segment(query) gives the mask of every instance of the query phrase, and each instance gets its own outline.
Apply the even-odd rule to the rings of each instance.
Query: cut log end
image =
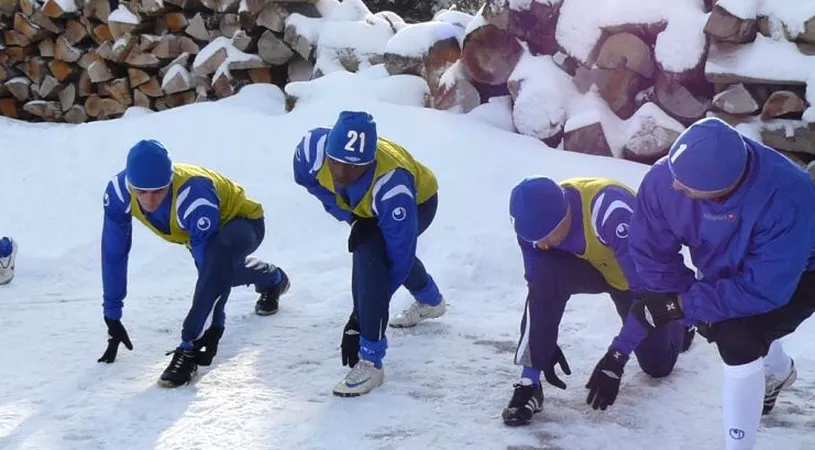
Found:
[[[469,33],[465,39],[462,54],[464,66],[470,78],[477,82],[492,85],[498,85],[506,83],[520,58],[523,50],[516,38],[505,31],[492,25],[485,25]]]

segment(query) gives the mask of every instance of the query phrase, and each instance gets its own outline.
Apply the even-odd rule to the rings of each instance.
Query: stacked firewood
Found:
[[[289,80],[289,63],[307,63],[310,54],[300,55],[292,48],[298,36],[285,37],[286,18],[295,13],[304,17],[320,17],[320,12],[312,0],[135,0],[117,4],[112,12],[109,0],[19,0],[0,4],[0,115],[33,121],[60,121],[75,123],[118,117],[129,107],[137,106],[157,111],[186,104],[230,96],[244,84],[262,82],[283,85]]]
[[[810,73],[815,55],[815,19],[778,14],[769,17],[759,10],[745,10],[735,1],[707,1],[692,10],[689,2],[653,1],[668,10],[661,14],[648,4],[649,14],[639,14],[637,2],[608,2],[592,0],[489,0],[467,26],[460,59],[445,76],[444,98],[455,98],[465,112],[479,105],[472,101],[474,91],[479,92],[481,101],[490,96],[511,96],[513,118],[518,132],[538,138],[550,146],[587,153],[620,157],[648,163],[664,155],[683,128],[698,119],[714,114],[779,150],[800,153],[805,163],[815,157],[815,83]],[[767,2],[772,7],[785,8],[782,3]],[[731,4],[739,7],[735,12],[727,11]],[[680,15],[669,9],[684,7]],[[815,17],[815,6],[807,8]],[[784,23],[778,16],[795,22]]]

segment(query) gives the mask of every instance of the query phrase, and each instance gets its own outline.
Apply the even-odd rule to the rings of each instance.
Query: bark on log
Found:
[[[18,118],[17,107],[17,101],[13,98],[0,98],[0,115],[10,118]]]
[[[31,80],[28,78],[23,76],[19,76],[11,79],[5,82],[4,85],[9,91],[18,101],[23,102],[29,99],[30,94],[30,90]]]
[[[63,114],[62,113],[61,106],[58,102],[39,100],[35,100],[25,103],[23,106],[23,110],[32,115],[39,117],[44,120],[54,122],[62,119]]]
[[[58,96],[61,107],[63,112],[67,112],[74,104],[76,100],[76,88],[74,84],[67,84],[65,88],[60,91]]]
[[[83,70],[80,74],[79,79],[77,84],[77,88],[79,97],[83,98],[93,94],[94,90],[93,85],[90,80],[90,77],[87,70]]]
[[[763,124],[760,132],[761,140],[767,145],[773,148],[786,151],[810,154],[815,156],[815,129],[811,128],[801,121],[780,119],[778,119]]]

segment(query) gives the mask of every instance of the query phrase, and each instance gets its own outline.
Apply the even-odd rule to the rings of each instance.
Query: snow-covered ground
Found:
[[[499,418],[521,370],[511,364],[525,295],[521,261],[507,214],[510,188],[523,176],[538,173],[561,179],[573,176],[610,176],[637,186],[646,168],[639,164],[548,149],[538,141],[498,128],[511,121],[509,110],[496,101],[465,116],[416,107],[421,95],[407,76],[376,80],[336,73],[312,83],[296,85],[302,98],[292,113],[282,113],[282,93],[270,86],[254,85],[223,101],[152,113],[137,110],[122,119],[76,126],[42,125],[0,121],[0,233],[14,236],[20,244],[17,278],[0,290],[0,439],[1,449],[510,449],[720,449],[720,364],[714,347],[698,340],[667,379],[654,382],[629,363],[618,403],[608,412],[593,412],[585,403],[585,382],[619,324],[611,302],[604,294],[573,297],[561,327],[561,344],[573,369],[566,391],[546,388],[545,410],[529,428],[506,429]],[[177,344],[181,322],[188,308],[196,273],[185,248],[167,244],[136,223],[124,319],[136,349],[131,352],[122,348],[114,365],[97,364],[107,339],[102,318],[99,252],[103,190],[108,179],[123,167],[128,147],[141,138],[163,139],[177,161],[205,165],[238,180],[267,210],[267,239],[256,254],[287,269],[293,285],[276,316],[260,317],[253,313],[255,294],[249,289],[235,289],[228,305],[227,331],[213,367],[202,368],[195,384],[173,390],[159,388],[155,381],[169,360],[163,353]],[[333,397],[330,389],[345,373],[337,346],[350,306],[350,257],[345,248],[348,227],[325,214],[318,202],[293,182],[291,164],[294,146],[308,128],[330,125],[343,108],[366,109],[376,117],[381,135],[397,140],[435,171],[440,181],[440,208],[435,222],[420,241],[419,253],[451,303],[447,316],[405,331],[390,330],[385,385],[365,397],[349,399]],[[812,341],[815,324],[810,320],[787,342],[799,370],[799,382],[781,397],[772,415],[762,420],[760,449],[815,449],[815,358]],[[401,290],[392,301],[392,313],[408,305],[409,295]]]

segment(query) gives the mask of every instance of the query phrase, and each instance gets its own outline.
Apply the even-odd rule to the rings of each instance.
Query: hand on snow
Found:
[[[341,348],[342,362],[343,366],[348,366],[352,369],[359,360],[360,331],[358,322],[353,313],[344,328],[341,344]]]
[[[618,394],[622,375],[624,371],[624,367],[627,362],[629,357],[614,349],[610,349],[597,364],[586,386],[589,391],[587,402],[595,410],[599,409],[604,410],[609,406],[613,405]]]
[[[365,237],[368,234],[375,228],[379,226],[376,218],[357,218],[351,225],[348,241],[348,251],[353,253]]]
[[[551,359],[549,367],[542,372],[547,382],[551,385],[561,389],[566,389],[566,384],[555,374],[555,368],[558,364],[565,375],[571,375],[571,371],[565,356],[560,347],[556,345],[556,347]]]
[[[685,317],[682,308],[679,295],[675,294],[659,293],[647,293],[639,295],[631,307],[630,312],[634,314],[642,325],[650,332],[661,327],[674,320],[679,320]]]
[[[111,320],[104,318],[108,329],[108,346],[104,353],[98,360],[98,362],[112,363],[115,361],[120,343],[123,343],[128,350],[133,350],[133,346],[125,328],[122,324],[120,320]]]

